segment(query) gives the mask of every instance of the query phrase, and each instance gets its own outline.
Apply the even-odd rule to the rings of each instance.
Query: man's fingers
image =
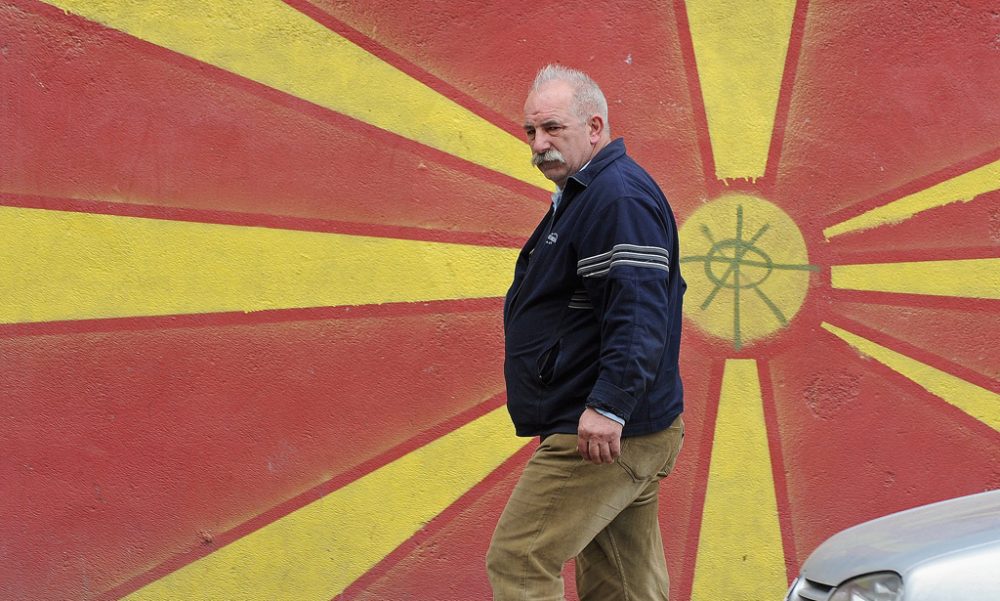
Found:
[[[622,427],[619,423],[599,414],[588,407],[581,416],[577,431],[578,435],[578,451],[584,460],[597,464],[611,464],[619,457],[621,450],[621,443],[620,438]]]
[[[597,464],[601,464],[606,463],[609,455],[607,444],[601,441],[595,440],[591,440],[591,461]]]
[[[609,464],[614,462],[617,457],[619,452],[617,444],[614,444],[594,438],[590,438],[586,439],[581,437],[578,443],[578,449],[582,457],[587,461],[597,464]]]
[[[620,439],[602,440],[596,437],[580,434],[578,437],[578,450],[582,458],[588,461],[598,464],[607,464],[612,463],[620,456],[621,450]]]
[[[614,438],[610,444],[610,449],[612,461],[616,460],[620,456],[621,452],[621,443],[620,438]]]
[[[611,454],[611,450],[610,445],[606,442],[601,442],[598,444],[599,452],[599,463],[608,464],[613,463],[614,460]]]

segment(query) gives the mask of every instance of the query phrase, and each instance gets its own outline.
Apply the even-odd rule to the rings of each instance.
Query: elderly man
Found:
[[[658,482],[672,470],[683,440],[683,394],[678,365],[684,283],[679,270],[676,222],[666,199],[653,179],[627,155],[622,139],[611,141],[606,100],[599,87],[585,73],[552,64],[539,71],[526,102],[524,129],[533,153],[532,162],[557,186],[552,206],[520,253],[504,308],[508,408],[518,435],[541,437],[498,523],[486,561],[495,600],[563,600],[562,567],[575,556],[577,589],[584,601],[668,599],[668,578],[658,520]]]

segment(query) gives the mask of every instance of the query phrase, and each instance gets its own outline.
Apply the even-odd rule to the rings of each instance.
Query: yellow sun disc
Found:
[[[798,312],[804,302],[809,284],[809,272],[818,269],[809,264],[805,242],[795,222],[777,206],[756,196],[732,192],[706,204],[693,213],[680,229],[682,254],[681,262],[685,264],[684,275],[689,287],[685,304],[685,313],[705,333],[731,341],[736,350],[752,341],[767,337],[784,328]]]

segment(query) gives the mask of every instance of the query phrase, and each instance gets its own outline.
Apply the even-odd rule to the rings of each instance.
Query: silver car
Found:
[[[785,601],[1000,601],[1000,489],[919,507],[866,522],[835,534],[816,548],[803,565],[800,575],[792,583]]]

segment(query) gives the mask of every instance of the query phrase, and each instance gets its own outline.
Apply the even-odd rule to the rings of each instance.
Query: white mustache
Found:
[[[555,149],[551,149],[541,154],[533,154],[531,161],[533,166],[538,166],[543,162],[549,162],[556,161],[565,164],[565,159],[559,151]]]

